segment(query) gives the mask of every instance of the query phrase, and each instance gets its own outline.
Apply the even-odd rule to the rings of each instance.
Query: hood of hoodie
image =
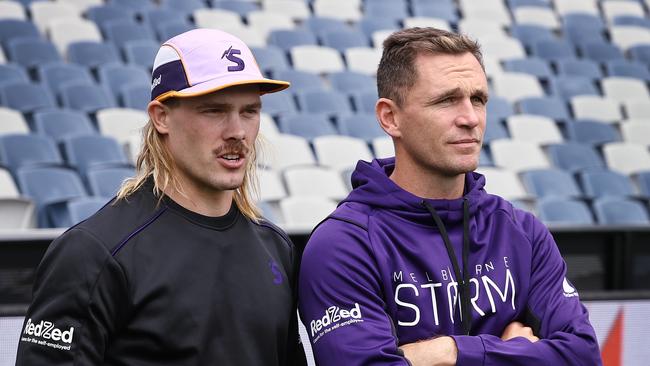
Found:
[[[423,204],[424,201],[428,202],[437,212],[446,225],[452,225],[463,222],[463,201],[468,200],[470,217],[474,215],[481,205],[488,197],[484,189],[485,179],[482,175],[474,172],[466,174],[465,181],[465,187],[463,197],[456,199],[425,199],[417,196],[401,188],[389,178],[395,166],[395,158],[388,158],[384,159],[376,159],[371,162],[359,161],[352,175],[353,190],[343,202],[358,203],[372,207],[386,209],[407,220],[433,226],[433,221],[430,213]]]

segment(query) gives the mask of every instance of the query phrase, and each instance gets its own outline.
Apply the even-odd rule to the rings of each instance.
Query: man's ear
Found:
[[[167,134],[169,131],[169,125],[168,127],[169,119],[169,108],[159,101],[155,100],[149,103],[147,109],[150,119],[152,122],[155,129],[161,134]]]
[[[399,119],[397,115],[398,107],[394,101],[390,99],[386,98],[379,98],[376,104],[376,115],[383,130],[389,135],[394,138],[400,137],[401,135]]]

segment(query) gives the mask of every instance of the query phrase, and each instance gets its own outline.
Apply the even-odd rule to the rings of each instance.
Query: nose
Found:
[[[244,127],[242,119],[239,113],[232,113],[229,117],[224,130],[224,139],[227,140],[231,139],[234,140],[244,140],[246,136]]]
[[[472,102],[470,98],[465,98],[462,103],[459,103],[459,108],[458,113],[456,119],[456,123],[459,127],[472,128],[478,126],[481,120],[481,116],[485,114],[485,107],[478,107]]]

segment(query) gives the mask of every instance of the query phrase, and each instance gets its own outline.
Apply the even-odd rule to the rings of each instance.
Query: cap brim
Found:
[[[155,100],[160,101],[174,97],[192,97],[199,96],[211,93],[231,87],[241,85],[260,85],[260,95],[277,92],[285,89],[289,87],[290,83],[286,81],[277,80],[262,78],[257,79],[253,78],[247,78],[243,79],[240,77],[238,78],[230,78],[233,80],[225,80],[222,78],[212,80],[178,91],[171,91],[162,94],[155,98]]]

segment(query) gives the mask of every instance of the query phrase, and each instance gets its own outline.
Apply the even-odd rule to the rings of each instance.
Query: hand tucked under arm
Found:
[[[456,365],[457,349],[455,342],[451,337],[445,336],[403,345],[400,348],[412,366],[452,366]]]
[[[533,334],[532,328],[528,327],[523,324],[516,321],[509,324],[505,329],[501,337],[505,341],[517,337],[523,337],[527,339],[533,343],[539,341],[539,338]]]

